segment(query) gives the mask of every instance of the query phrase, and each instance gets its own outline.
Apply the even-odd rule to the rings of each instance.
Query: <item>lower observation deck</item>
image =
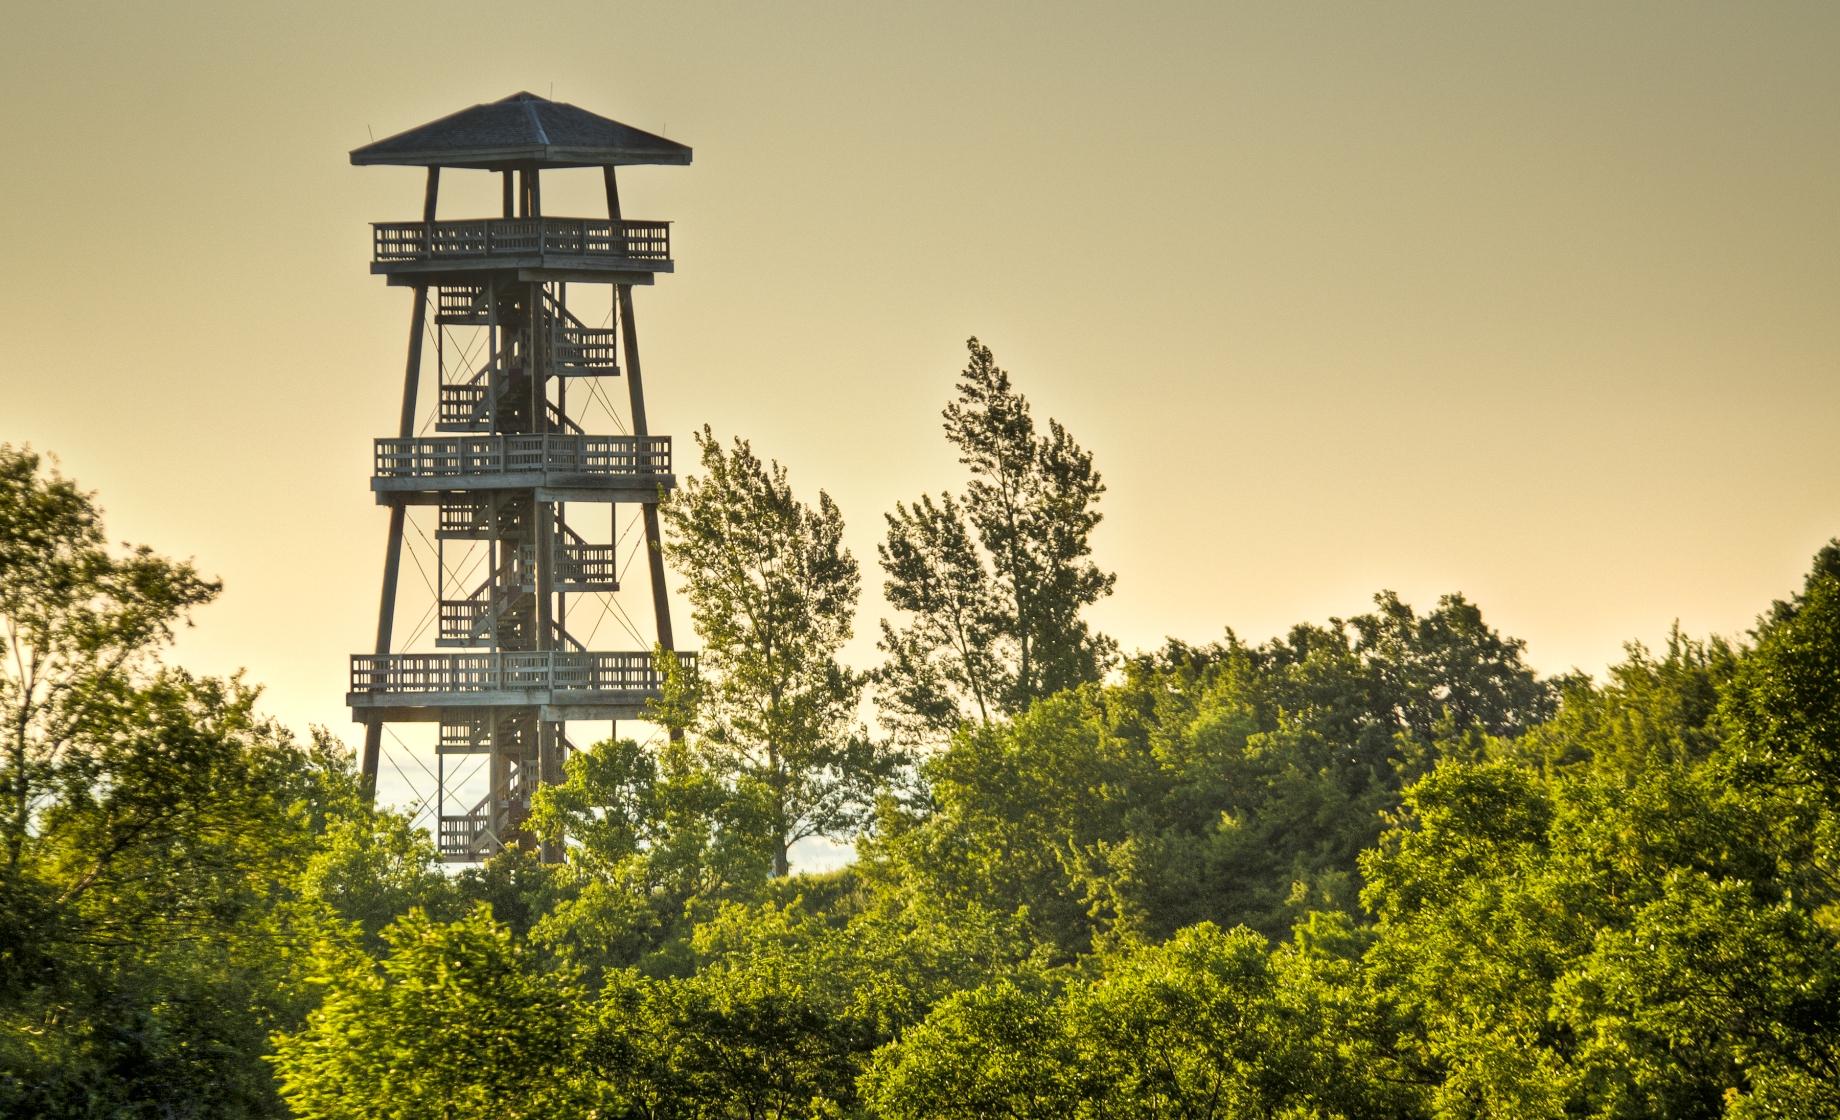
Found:
[[[354,655],[351,660],[351,691],[346,698],[356,720],[382,719],[393,722],[430,722],[450,718],[454,709],[538,706],[543,720],[633,719],[642,717],[647,704],[661,695],[663,680],[648,652],[535,651],[490,653]],[[680,665],[689,672],[696,670],[696,654],[676,653]]]
[[[579,278],[604,282],[650,284],[655,273],[673,271],[669,223],[565,218],[515,218],[373,224],[373,273],[385,275],[394,284],[441,282],[516,269],[526,280]]]
[[[385,438],[376,440],[372,486],[381,505],[400,500],[421,505],[439,501],[441,494],[463,491],[517,490],[535,491],[539,501],[600,501],[657,502],[660,492],[674,488],[671,439],[667,436],[579,436],[545,434],[534,435]]]

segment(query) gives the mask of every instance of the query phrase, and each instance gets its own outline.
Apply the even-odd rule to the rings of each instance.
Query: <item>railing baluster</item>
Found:
[[[670,223],[650,222],[612,222],[582,219],[547,218],[543,219],[497,219],[415,223],[379,223],[373,226],[373,259],[381,263],[426,260],[447,256],[483,257],[548,253],[662,263],[671,260]]]
[[[409,438],[385,437],[373,442],[373,473],[380,478],[438,478],[532,472],[574,473],[605,477],[627,476],[642,477],[669,474],[672,468],[671,439],[667,436],[584,436],[546,433],[531,435],[458,436]]]
[[[553,650],[462,655],[399,654],[351,656],[351,684],[353,692],[476,692],[519,689],[558,691],[656,691],[662,683],[647,654],[636,652],[583,652]],[[678,661],[687,671],[696,672],[697,658],[694,653],[678,653]]]

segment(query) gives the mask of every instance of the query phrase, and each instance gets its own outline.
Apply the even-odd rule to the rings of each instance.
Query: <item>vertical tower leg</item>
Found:
[[[657,502],[656,498],[642,504],[642,517],[645,531],[658,644],[667,651],[675,649],[666,588]],[[628,384],[633,435],[640,437],[648,435],[636,330],[630,285],[618,285],[617,289]]]
[[[406,511],[405,503],[400,500],[391,503],[383,582],[381,591],[375,653],[380,656],[390,654]],[[402,438],[412,438],[427,311],[427,286],[415,286],[403,395],[400,431]],[[367,722],[361,766],[361,790],[367,803],[374,801],[383,727],[382,720],[374,718]]]
[[[633,436],[643,437],[649,434],[645,409],[642,377],[630,284],[615,285],[626,366]],[[641,505],[645,534],[658,644],[668,652],[675,648],[665,584],[665,576],[656,498]],[[610,221],[619,226],[623,221],[614,166],[603,168],[604,184]]]
[[[384,656],[390,653],[406,506],[398,499],[391,507],[375,654]],[[413,438],[417,395],[427,314],[427,284],[415,285],[399,432],[401,438]],[[360,790],[367,804],[374,801],[383,727],[381,719],[373,718],[367,722],[360,774]],[[428,169],[425,188],[423,220],[431,224],[436,217],[440,168],[431,165]]]
[[[561,723],[542,719],[539,723],[539,736],[537,762],[537,785],[557,785],[562,781],[561,764]],[[542,863],[561,863],[564,858],[564,846],[559,839],[543,841],[538,854]]]
[[[488,795],[486,801],[486,826],[492,843],[502,842],[509,823],[508,807],[512,773],[513,753],[517,748],[519,740],[505,725],[505,720],[494,718],[488,772]],[[476,835],[471,844],[479,843]]]

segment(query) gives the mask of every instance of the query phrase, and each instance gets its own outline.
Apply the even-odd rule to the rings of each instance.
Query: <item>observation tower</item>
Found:
[[[371,143],[350,153],[352,164],[424,166],[427,180],[419,221],[374,223],[371,271],[412,294],[400,420],[395,435],[376,440],[370,490],[390,512],[375,650],[351,657],[349,705],[366,730],[361,775],[373,794],[386,735],[436,787],[424,806],[443,859],[468,863],[517,842],[536,785],[559,781],[571,722],[636,719],[661,689],[651,646],[674,650],[656,503],[674,484],[671,439],[649,431],[631,290],[673,270],[668,222],[625,219],[615,176],[619,166],[691,163],[690,148],[567,104],[521,92]],[[542,207],[545,171],[599,169],[607,217],[552,217]],[[468,196],[499,202],[497,216],[441,218],[436,213],[444,169],[492,174]],[[406,550],[426,594],[399,595]],[[621,589],[632,583],[648,587],[651,619],[644,625],[643,597]],[[426,743],[413,745],[392,724],[416,725]],[[560,859],[560,845],[550,844],[542,858]]]

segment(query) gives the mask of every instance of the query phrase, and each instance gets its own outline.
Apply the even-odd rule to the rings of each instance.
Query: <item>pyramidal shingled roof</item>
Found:
[[[475,106],[356,149],[349,154],[354,165],[384,164],[498,169],[522,167],[568,167],[644,164],[688,165],[691,161],[691,148],[567,104],[521,92],[498,101]]]

